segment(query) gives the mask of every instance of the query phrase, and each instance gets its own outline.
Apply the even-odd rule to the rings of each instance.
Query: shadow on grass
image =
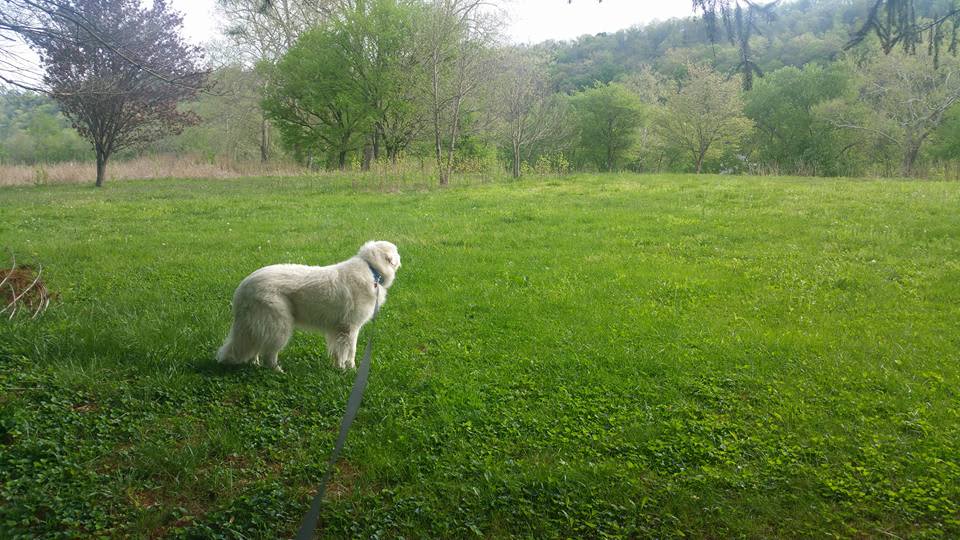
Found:
[[[223,364],[218,362],[213,358],[202,358],[192,360],[187,364],[192,372],[206,377],[233,378],[239,380],[249,380],[263,378],[264,375],[282,375],[268,368],[251,364]]]

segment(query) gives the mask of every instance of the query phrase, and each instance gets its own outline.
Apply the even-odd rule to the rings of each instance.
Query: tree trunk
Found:
[[[347,160],[348,154],[350,150],[350,141],[353,134],[349,132],[341,134],[337,158],[339,170],[346,170]]]
[[[513,149],[513,178],[519,178],[521,175],[520,167],[521,163],[519,143],[514,140]]]
[[[373,160],[374,154],[374,148],[372,144],[366,144],[363,149],[363,157],[361,167],[362,171],[369,171]]]
[[[99,148],[96,152],[96,169],[97,173],[95,187],[102,187],[103,182],[105,177],[105,171],[106,167],[107,157]]]
[[[524,136],[523,129],[523,116],[517,113],[514,123],[512,137],[513,163],[513,178],[520,178],[521,174],[521,149]]]
[[[433,114],[435,155],[440,186],[446,185],[448,181],[443,164],[441,126],[440,119],[441,113],[439,81],[439,52],[435,50],[433,54],[433,76],[432,80],[433,100]]]
[[[919,145],[908,144],[903,157],[901,168],[901,172],[904,177],[909,177],[913,175],[915,162],[919,154]]]
[[[269,121],[264,114],[261,121],[261,130],[260,151],[261,163],[266,163],[269,159]]]
[[[447,185],[454,166],[454,159],[456,151],[456,145],[458,136],[460,107],[463,99],[461,93],[454,101],[454,105],[452,123],[449,146],[447,150],[446,163],[442,173],[441,182],[442,185]]]

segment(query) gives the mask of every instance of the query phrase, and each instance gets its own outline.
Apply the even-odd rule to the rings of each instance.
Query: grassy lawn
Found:
[[[960,183],[669,176],[577,176],[406,193],[361,192],[308,178],[108,183],[101,191],[83,185],[0,189],[0,247],[10,247],[23,262],[43,263],[48,287],[60,295],[41,319],[0,320],[0,538],[67,537],[274,538],[293,534],[322,473],[353,378],[329,366],[321,336],[298,332],[281,358],[285,376],[258,368],[222,369],[212,359],[229,326],[231,291],[250,270],[275,262],[327,264],[349,257],[368,238],[397,242],[404,262],[379,320],[371,381],[321,517],[323,537],[825,537],[960,537]]]

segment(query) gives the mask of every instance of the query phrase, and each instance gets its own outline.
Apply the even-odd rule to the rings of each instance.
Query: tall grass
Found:
[[[123,180],[170,178],[209,179],[236,178],[255,175],[266,176],[293,176],[307,174],[306,169],[290,162],[238,162],[226,159],[207,160],[197,156],[154,155],[125,160],[116,159],[107,164],[107,182]],[[0,186],[93,183],[97,175],[94,162],[64,162],[60,163],[29,165],[0,165]]]
[[[407,158],[393,162],[382,160],[372,163],[368,170],[362,170],[359,162],[350,162],[345,170],[335,171],[308,168],[287,160],[278,160],[265,163],[237,161],[227,158],[208,159],[198,156],[183,156],[160,154],[127,159],[117,159],[110,162],[107,168],[107,181],[171,178],[190,179],[219,179],[255,176],[307,176],[323,178],[333,184],[347,184],[356,189],[383,191],[429,188],[436,184],[437,175],[435,163],[431,159]],[[0,186],[75,184],[93,183],[96,176],[94,162],[63,162],[59,163],[28,165],[0,165]],[[507,177],[504,170],[492,164],[468,160],[458,164],[456,171],[460,183],[483,183]]]

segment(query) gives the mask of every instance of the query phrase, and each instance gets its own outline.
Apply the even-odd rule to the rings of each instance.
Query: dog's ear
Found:
[[[383,242],[379,243],[379,250],[387,264],[392,268],[395,269],[399,268],[400,264],[400,257],[396,246],[389,242]]]
[[[390,250],[388,250],[383,253],[388,264],[395,269],[400,267],[400,259],[399,254]]]

